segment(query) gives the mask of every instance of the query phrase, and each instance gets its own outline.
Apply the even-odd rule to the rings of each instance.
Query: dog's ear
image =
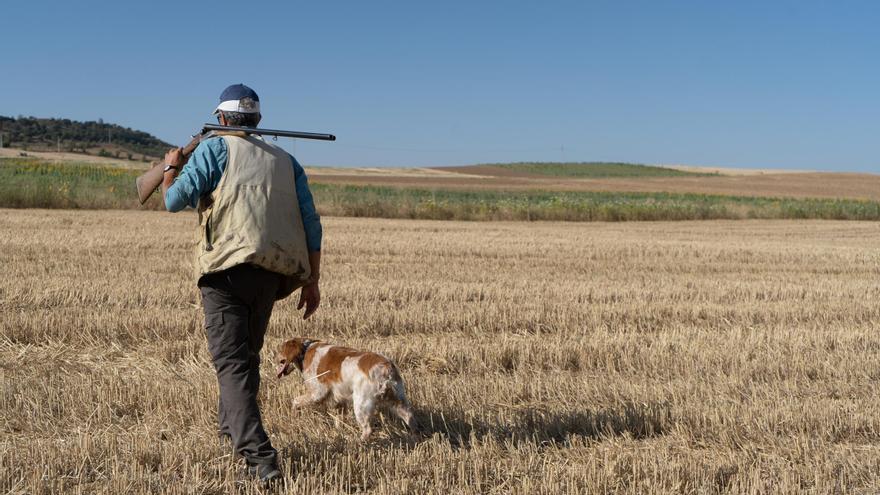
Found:
[[[294,357],[298,353],[302,346],[303,339],[299,338],[292,338],[284,343],[282,352],[289,354],[289,357]]]
[[[277,364],[277,374],[279,379],[290,372],[290,365],[293,364],[301,371],[299,364],[302,347],[301,339],[295,338],[284,342],[280,347],[276,358]]]
[[[302,373],[302,365],[306,349],[307,343],[312,342],[307,339],[299,338],[295,338],[285,342],[282,353],[286,359],[288,363],[293,364]]]
[[[305,346],[305,339],[295,339],[295,351],[292,355],[292,362],[301,373],[303,371],[302,367],[304,358]]]
[[[279,347],[278,350],[279,354],[288,352],[291,347],[296,345],[299,339],[294,338],[283,342]]]

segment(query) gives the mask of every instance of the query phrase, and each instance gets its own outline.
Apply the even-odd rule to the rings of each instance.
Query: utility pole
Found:
[[[57,152],[60,153],[61,149],[61,143],[60,136],[58,136],[57,139]]]

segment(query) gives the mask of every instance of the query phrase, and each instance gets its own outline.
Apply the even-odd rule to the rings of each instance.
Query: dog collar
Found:
[[[302,372],[304,359],[307,352],[310,346],[316,342],[310,339],[305,339],[303,342],[303,348],[301,353],[296,363],[297,366]]]

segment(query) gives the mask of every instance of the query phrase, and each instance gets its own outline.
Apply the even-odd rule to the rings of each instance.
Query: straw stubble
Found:
[[[880,469],[880,404],[874,387],[879,376],[877,224],[871,222],[767,221],[608,224],[534,223],[477,223],[325,218],[323,305],[311,322],[300,321],[292,298],[276,305],[264,353],[262,407],[267,428],[281,453],[287,492],[458,493],[696,493],[841,492],[877,488]],[[198,293],[190,276],[195,216],[145,212],[7,210],[0,215],[0,308],[0,377],[3,389],[0,404],[0,489],[21,493],[199,493],[258,492],[258,486],[238,481],[240,466],[216,439],[216,381],[205,343]],[[397,362],[426,431],[413,436],[391,418],[380,419],[371,442],[360,444],[351,412],[289,409],[303,385],[296,376],[275,381],[268,362],[283,338],[306,336],[384,353]]]

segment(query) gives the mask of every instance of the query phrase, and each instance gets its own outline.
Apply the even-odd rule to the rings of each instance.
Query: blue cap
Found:
[[[256,92],[249,87],[243,84],[236,84],[227,87],[220,95],[220,103],[213,113],[216,114],[222,111],[228,111],[244,113],[260,113],[259,97]]]

